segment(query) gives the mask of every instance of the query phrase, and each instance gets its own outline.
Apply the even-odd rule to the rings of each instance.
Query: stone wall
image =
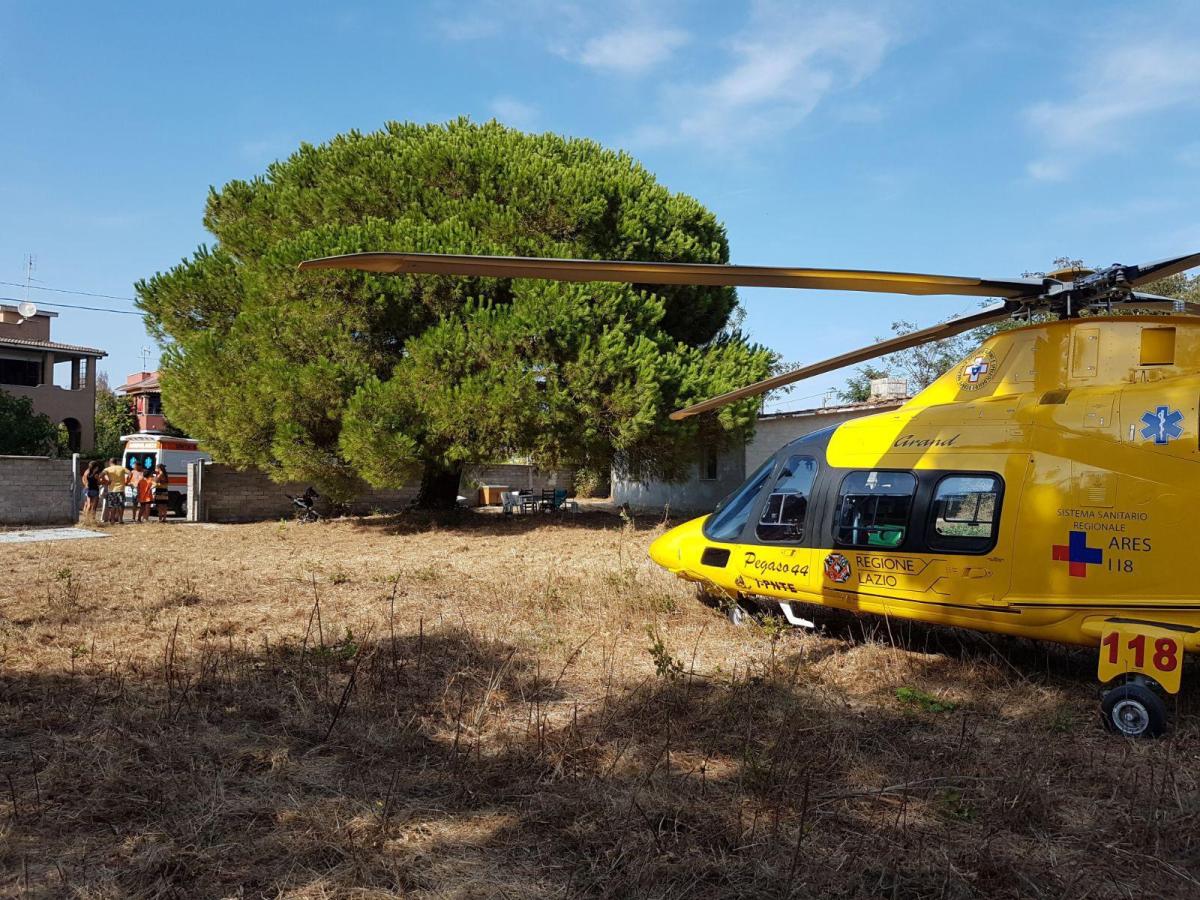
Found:
[[[73,460],[40,457],[0,456],[0,526],[74,524],[78,519],[78,495],[75,488]]]
[[[224,522],[244,522],[291,518],[296,508],[285,494],[300,496],[308,485],[304,483],[275,483],[261,470],[240,471],[226,465],[205,462],[188,465],[189,492],[188,517],[190,521]],[[351,503],[350,512],[356,515],[366,515],[375,512],[393,513],[404,509],[415,499],[418,487],[414,485],[398,490],[372,490]],[[322,498],[317,501],[316,509],[323,514],[330,512],[327,501]]]

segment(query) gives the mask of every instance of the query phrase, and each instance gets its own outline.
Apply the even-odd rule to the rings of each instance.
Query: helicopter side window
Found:
[[[955,475],[942,478],[937,485],[930,513],[932,527],[928,529],[927,541],[931,549],[964,552],[986,552],[993,544],[999,517],[1001,483],[998,477],[989,475]]]
[[[766,484],[774,467],[775,458],[770,458],[759,467],[745,483],[720,504],[704,525],[703,532],[709,539],[717,541],[736,541],[750,517],[753,504],[759,493]]]
[[[852,472],[842,482],[834,525],[834,536],[836,543],[845,546],[889,549],[901,546],[905,540],[917,481],[911,473],[873,470]]]
[[[764,541],[797,541],[803,538],[807,508],[817,470],[816,460],[810,456],[792,455],[784,464],[766,501],[756,529],[757,538]]]

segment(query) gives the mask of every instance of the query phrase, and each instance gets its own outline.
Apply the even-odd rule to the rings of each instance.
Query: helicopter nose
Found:
[[[649,548],[648,553],[651,559],[657,564],[670,571],[678,571],[683,567],[682,554],[685,537],[694,529],[690,528],[693,523],[686,523],[668,531],[653,541]]]

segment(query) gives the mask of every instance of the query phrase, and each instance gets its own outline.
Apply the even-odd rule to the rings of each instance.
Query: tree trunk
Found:
[[[417,501],[418,507],[425,509],[454,509],[456,505],[462,471],[462,465],[447,467],[440,463],[431,461],[426,463],[422,475],[420,490]]]

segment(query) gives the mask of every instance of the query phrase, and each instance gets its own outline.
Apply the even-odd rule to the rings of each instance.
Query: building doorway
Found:
[[[68,451],[72,453],[77,453],[81,452],[81,426],[79,421],[71,416],[63,420],[62,423],[67,432],[67,441]]]

